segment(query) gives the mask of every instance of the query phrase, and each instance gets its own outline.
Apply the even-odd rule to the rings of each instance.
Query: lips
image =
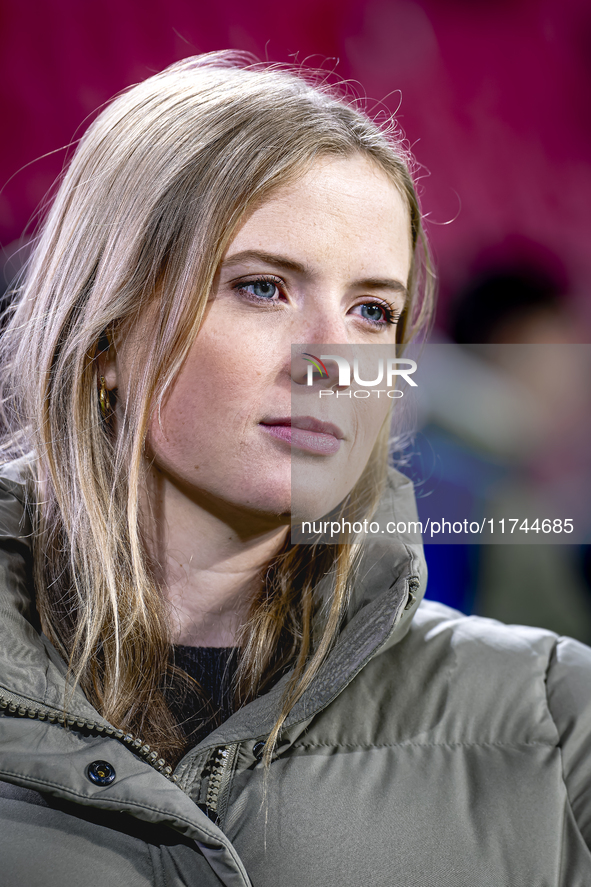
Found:
[[[338,426],[309,416],[302,417],[285,417],[268,419],[260,423],[260,427],[267,433],[278,439],[288,443],[293,447],[311,453],[322,455],[333,455],[339,450],[344,434]]]

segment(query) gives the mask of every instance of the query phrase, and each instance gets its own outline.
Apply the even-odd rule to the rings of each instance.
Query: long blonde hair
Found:
[[[237,226],[260,201],[322,156],[368,155],[394,181],[408,206],[414,255],[409,284],[411,299],[399,324],[400,341],[407,341],[429,321],[432,305],[432,277],[409,158],[393,121],[380,128],[349,99],[316,75],[258,64],[238,53],[215,53],[183,60],[118,96],[98,117],[81,140],[40,233],[2,342],[2,393],[5,458],[30,450],[34,451],[35,511],[35,579],[38,610],[45,632],[69,664],[74,685],[79,682],[96,708],[118,728],[138,733],[162,754],[177,759],[185,744],[165,699],[163,677],[170,672],[169,613],[142,546],[138,507],[146,432],[151,414],[162,401],[199,330],[214,275]],[[252,698],[289,664],[295,665],[268,748],[274,741],[287,714],[309,684],[334,641],[346,603],[356,552],[355,546],[286,546],[269,567],[244,630],[236,696],[240,705]],[[116,330],[128,329],[154,305],[153,348],[132,377],[119,432],[114,436],[101,416],[97,391],[97,356]],[[388,429],[384,430],[358,487],[367,510],[374,507],[386,473]],[[312,622],[318,606],[314,590],[325,576],[332,575],[333,592],[319,643],[313,644]]]

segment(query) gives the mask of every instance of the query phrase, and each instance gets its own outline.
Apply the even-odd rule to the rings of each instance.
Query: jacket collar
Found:
[[[306,728],[311,719],[334,699],[375,655],[399,642],[409,630],[415,612],[425,592],[427,573],[422,546],[391,538],[366,543],[347,617],[336,644],[308,688],[292,709],[282,729],[285,734],[279,750],[288,748]],[[207,737],[186,757],[185,762],[199,751],[249,739],[266,739],[277,718],[284,689],[289,677],[288,673],[272,689],[237,712]],[[412,482],[398,471],[390,470],[385,491],[374,519],[385,523],[395,515],[397,520],[411,521],[418,520]]]
[[[286,728],[304,727],[311,717],[331,702],[377,652],[398,642],[406,633],[425,589],[426,567],[421,546],[392,539],[380,540],[366,544],[347,618],[335,646],[308,689],[293,708],[285,724]],[[31,525],[26,502],[31,495],[29,458],[25,457],[2,468],[0,475],[0,690],[22,705],[30,703],[62,711],[64,702],[66,665],[49,642],[40,632],[31,598]],[[251,738],[266,737],[275,723],[288,674],[268,692],[239,711],[199,744],[198,750]],[[392,470],[376,517],[417,520],[412,483],[399,472]],[[78,687],[69,706],[72,714],[106,724]]]

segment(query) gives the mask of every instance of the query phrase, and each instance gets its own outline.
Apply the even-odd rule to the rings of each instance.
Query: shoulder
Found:
[[[422,645],[463,657],[476,657],[475,666],[480,662],[506,662],[508,666],[515,665],[518,659],[524,666],[534,668],[543,663],[547,666],[560,636],[551,631],[524,625],[508,625],[493,619],[477,616],[469,616],[435,601],[423,600],[416,612],[409,632],[408,643]]]
[[[532,744],[556,747],[558,740],[557,729],[548,704],[546,680],[558,639],[552,632],[521,626],[507,626],[493,620],[465,615],[435,602],[423,601],[417,610],[407,633],[401,641],[377,656],[373,670],[379,670],[384,690],[389,693],[409,739],[418,731],[432,742],[443,745],[528,747]],[[393,683],[393,675],[401,678]]]
[[[424,600],[418,608],[407,635],[400,646],[399,653],[416,661],[453,671],[455,680],[461,682],[466,693],[471,686],[480,695],[503,688],[507,693],[510,687],[516,692],[518,687],[528,685],[532,691],[534,681],[537,691],[546,699],[545,685],[548,671],[552,666],[559,637],[551,631],[528,626],[506,625],[493,619],[476,616],[468,616],[436,602]]]
[[[548,703],[560,737],[563,772],[569,800],[576,821],[589,847],[591,847],[591,648],[573,639],[562,637],[557,639],[548,671],[547,682]]]
[[[463,738],[480,742],[508,744],[516,747],[525,745],[558,749],[566,794],[577,824],[587,843],[591,847],[591,648],[569,637],[561,637],[550,631],[527,626],[507,625],[488,618],[464,615],[436,602],[424,601],[418,609],[408,634],[398,646],[397,656],[417,674],[416,691],[421,683],[427,698],[446,699],[447,716],[440,719],[438,727],[447,722],[447,733],[454,733],[453,716],[461,715]]]
[[[421,648],[431,655],[447,657],[451,655],[457,661],[471,666],[484,676],[488,668],[493,667],[495,675],[500,678],[504,674],[510,675],[513,681],[520,680],[519,676],[541,678],[547,689],[546,696],[555,716],[561,720],[567,699],[578,707],[588,697],[591,701],[591,648],[571,638],[561,636],[549,630],[523,625],[508,625],[493,619],[476,616],[468,616],[437,602],[424,600],[418,608],[405,641],[409,648]]]
[[[30,535],[30,505],[33,500],[33,473],[34,459],[33,454],[28,454],[16,460],[0,465],[0,542],[10,539],[22,539]]]
[[[419,660],[424,659],[456,672],[456,679],[461,679],[459,672],[464,670],[469,676],[469,683],[477,686],[479,694],[486,693],[487,689],[529,688],[529,699],[535,691],[543,694],[543,702],[561,732],[572,731],[572,713],[580,711],[591,705],[591,648],[577,641],[545,629],[521,625],[506,625],[496,620],[477,616],[468,616],[436,602],[424,600],[418,608],[407,636],[402,643],[400,652]]]

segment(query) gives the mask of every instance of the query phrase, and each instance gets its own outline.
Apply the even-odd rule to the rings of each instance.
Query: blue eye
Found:
[[[382,326],[394,324],[398,318],[398,316],[389,305],[383,304],[373,302],[371,303],[363,303],[354,307],[354,312],[372,324]]]
[[[361,316],[374,322],[385,322],[385,309],[375,304],[365,304],[360,306],[361,308]]]
[[[278,286],[272,281],[264,279],[260,279],[250,283],[244,284],[240,287],[243,290],[250,293],[258,298],[271,301],[278,295]]]

